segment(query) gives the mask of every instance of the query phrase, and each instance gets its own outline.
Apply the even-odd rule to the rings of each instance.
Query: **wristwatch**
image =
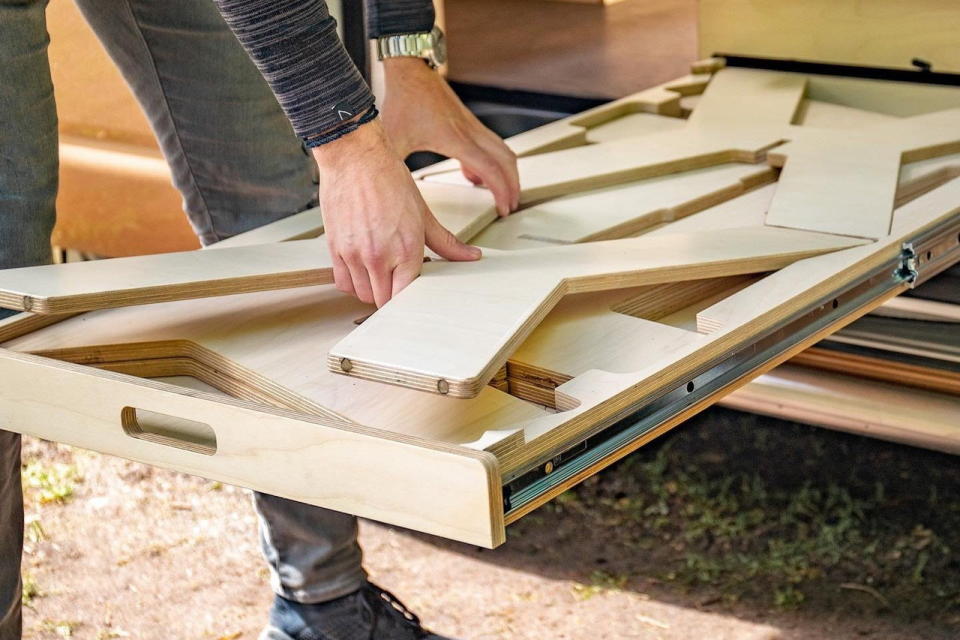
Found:
[[[435,69],[444,64],[447,60],[445,37],[441,29],[435,26],[431,32],[399,34],[384,36],[377,39],[378,60],[397,57],[418,57],[424,59],[431,68]]]

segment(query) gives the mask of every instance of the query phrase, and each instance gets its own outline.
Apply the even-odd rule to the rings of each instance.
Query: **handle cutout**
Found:
[[[217,441],[215,432],[208,424],[128,406],[121,410],[121,422],[125,433],[130,437],[205,455],[214,455],[217,451]]]

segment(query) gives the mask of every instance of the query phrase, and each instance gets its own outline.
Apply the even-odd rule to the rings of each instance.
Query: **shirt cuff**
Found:
[[[367,0],[368,37],[372,39],[395,34],[428,32],[432,30],[436,19],[434,6],[432,0]]]
[[[373,95],[346,51],[336,32],[336,21],[330,16],[324,0],[214,0],[223,16],[270,86],[298,136],[309,146],[317,146],[346,134],[376,116]]]

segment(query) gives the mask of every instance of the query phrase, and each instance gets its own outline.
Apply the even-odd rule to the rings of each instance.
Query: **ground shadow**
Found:
[[[855,621],[856,634],[872,638],[877,628],[909,628],[909,638],[960,638],[960,461],[953,456],[722,409],[712,409],[509,527],[507,544],[490,551],[411,532],[405,534],[483,561],[582,584],[585,590],[623,589],[643,592],[661,601],[726,612],[745,619],[783,623],[792,628],[811,620]]]

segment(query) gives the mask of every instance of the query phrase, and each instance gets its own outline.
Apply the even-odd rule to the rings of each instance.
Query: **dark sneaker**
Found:
[[[269,625],[261,634],[259,640],[453,640],[429,632],[423,629],[417,616],[411,612],[391,593],[368,582],[356,592],[332,601],[314,604],[302,604],[276,596],[270,615]]]

